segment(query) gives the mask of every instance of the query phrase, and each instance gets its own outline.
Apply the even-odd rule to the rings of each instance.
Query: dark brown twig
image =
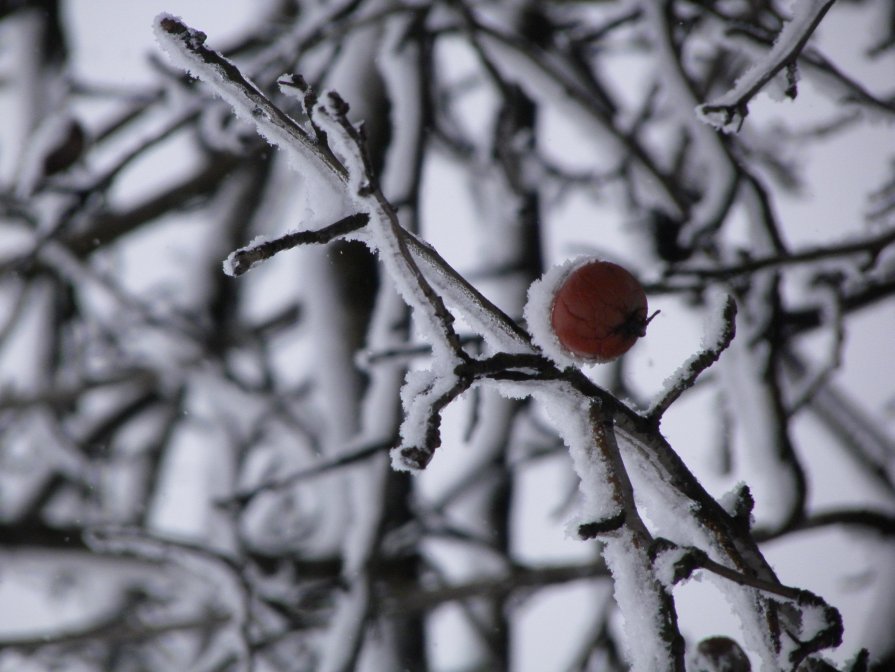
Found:
[[[370,217],[365,213],[357,213],[347,216],[321,229],[291,232],[273,240],[247,246],[239,249],[231,253],[226,262],[232,275],[239,276],[250,270],[255,264],[265,261],[280,252],[291,249],[299,245],[320,244],[325,244],[360,229],[368,223]]]

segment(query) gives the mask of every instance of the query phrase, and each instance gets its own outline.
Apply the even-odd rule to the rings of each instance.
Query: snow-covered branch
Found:
[[[788,82],[787,95],[792,98],[796,97],[797,75],[797,59],[809,39],[836,0],[797,0],[793,8],[793,17],[786,22],[776,41],[764,58],[754,64],[736,83],[728,92],[697,108],[697,113],[702,120],[717,129],[727,132],[739,132],[748,113],[748,104],[780,71],[787,67]]]
[[[255,265],[270,258],[280,252],[302,245],[325,244],[358,230],[368,223],[370,217],[365,213],[357,213],[343,218],[318,230],[299,231],[293,232],[272,240],[257,240],[246,246],[232,252],[224,262],[224,271],[227,275],[238,276],[250,270]]]
[[[680,395],[694,384],[699,375],[716,361],[733,340],[735,333],[736,304],[733,298],[728,295],[717,317],[712,317],[719,322],[704,339],[704,350],[696,354],[685,362],[671,381],[668,387],[663,393],[653,404],[648,412],[647,416],[657,427],[663,414]]]
[[[678,672],[721,668],[795,672],[838,667],[849,672],[892,667],[895,608],[887,582],[895,493],[886,348],[895,278],[890,127],[868,123],[895,113],[887,73],[893,11],[887,3],[769,2],[336,2],[239,2],[212,23],[213,2],[190,15],[222,30],[209,38],[167,13],[150,25],[111,24],[88,2],[76,22],[58,1],[37,12],[20,2],[0,9],[4,119],[0,132],[0,547],[5,549],[0,611],[27,596],[47,618],[0,627],[0,670],[50,666],[119,672],[125,668],[378,670],[555,668]],[[816,106],[758,106],[759,91],[794,95],[802,77]],[[628,268],[631,282],[580,284],[591,264]],[[143,71],[130,56],[162,51],[176,68],[151,55]],[[854,572],[866,578],[868,590],[849,590]]]

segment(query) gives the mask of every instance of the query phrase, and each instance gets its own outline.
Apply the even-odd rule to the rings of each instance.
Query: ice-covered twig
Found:
[[[535,353],[528,333],[454,269],[436,250],[413,234],[405,230],[402,234],[410,251],[421,268],[425,270],[427,278],[442,292],[446,300],[467,307],[466,321],[488,341],[504,350],[516,352]]]
[[[219,54],[205,47],[206,36],[171,15],[163,14],[156,19],[156,34],[161,44],[176,61],[208,84],[233,107],[238,116],[252,122],[268,141],[280,147],[296,160],[296,164],[306,161],[323,176],[331,178],[339,191],[369,218],[370,244],[374,246],[400,292],[415,311],[421,323],[431,330],[436,349],[444,350],[449,356],[463,359],[464,355],[452,325],[453,318],[421,272],[410,252],[395,211],[379,189],[366,151],[363,130],[353,125],[348,118],[348,105],[337,93],[329,91],[320,102],[300,77],[281,78],[280,85],[303,92],[312,131],[308,132],[271,102],[261,91],[245,78],[236,66]]]
[[[359,209],[370,214],[371,243],[405,300],[425,327],[432,330],[434,349],[460,361],[467,359],[453,326],[453,319],[440,295],[434,290],[409,251],[407,231],[400,224],[395,209],[381,191],[367,150],[363,127],[356,127],[348,118],[348,105],[335,91],[329,91],[325,101],[309,111],[309,116],[315,119],[317,133],[336,145],[340,154],[347,164],[349,194]]]
[[[236,277],[250,270],[256,264],[266,260],[278,253],[300,245],[313,244],[324,244],[361,228],[367,224],[369,217],[366,213],[357,213],[347,216],[332,224],[316,230],[294,231],[273,240],[261,240],[234,251],[228,256],[223,265],[225,274]]]
[[[624,614],[629,645],[637,641],[637,651],[631,651],[634,670],[684,670],[684,640],[678,628],[676,610],[672,594],[661,582],[656,574],[649,552],[653,544],[652,536],[641,518],[635,502],[633,487],[624,466],[616,437],[614,413],[593,403],[591,410],[595,446],[599,454],[593,458],[604,462],[607,468],[606,480],[601,486],[611,490],[613,499],[621,506],[624,523],[619,532],[609,532],[604,538],[604,557],[613,576],[616,598]]]
[[[895,113],[895,101],[891,97],[879,96],[869,91],[861,81],[855,79],[844,72],[832,61],[823,55],[814,45],[804,47],[798,55],[799,73],[823,83],[823,87],[835,89],[840,101],[862,107],[873,114],[881,114],[886,119]],[[736,51],[767,53],[773,46],[774,42],[762,33],[744,28],[721,28],[724,32],[723,42],[726,48]],[[853,109],[850,114],[839,118],[834,124],[845,124],[854,122],[858,117]],[[823,125],[808,132],[808,136],[824,128],[831,129],[830,125]]]
[[[743,574],[776,585],[779,581],[744,524],[742,512],[728,513],[706,492],[658,433],[630,433],[626,427],[622,433],[625,440],[630,442],[625,453],[626,462],[651,519],[660,529],[675,530],[675,542],[704,549],[712,560]],[[749,648],[760,655],[768,669],[796,669],[788,661],[790,653],[797,651],[799,655],[807,655],[832,645],[830,641],[800,636],[801,622],[820,623],[820,619],[791,603],[783,611],[776,599],[756,589],[733,581],[720,581],[719,586],[731,602],[736,605]],[[658,567],[659,575],[666,579],[674,572]],[[619,425],[627,425],[627,419],[620,414]],[[831,616],[835,610],[820,604],[817,609],[829,609]],[[640,441],[648,436],[649,444],[640,445]],[[833,623],[833,616],[822,621]]]
[[[440,428],[442,411],[457,397],[469,388],[472,383],[472,378],[460,376],[447,376],[430,371],[419,371],[410,373],[401,394],[403,406],[406,414],[401,426],[401,444],[393,451],[392,464],[397,470],[420,470],[425,468],[431,460],[441,441]]]
[[[235,65],[218,53],[205,46],[206,34],[185,25],[181,20],[168,14],[161,14],[156,18],[155,27],[158,41],[173,60],[197,77],[213,87],[215,91],[231,105],[239,117],[256,124],[259,131],[271,143],[301,153],[303,159],[309,160],[324,174],[330,174],[340,182],[345,182],[348,172],[329,147],[316,141],[297,123],[282,111],[253,84],[246,79]]]
[[[459,363],[451,372],[415,371],[409,374],[402,390],[402,400],[406,415],[401,427],[402,443],[393,453],[393,466],[398,469],[423,469],[428,465],[440,443],[440,431],[441,413],[451,402],[481,380],[514,381],[555,380],[558,373],[550,361],[538,355],[517,355],[499,353],[492,357],[478,360],[469,358]]]
[[[696,570],[703,569],[745,586],[749,586],[777,596],[796,601],[819,604],[822,600],[808,591],[790,587],[751,576],[725,566],[710,559],[704,551],[695,547],[682,547],[664,538],[657,538],[651,553],[657,565],[667,565],[663,573],[670,579],[668,583],[675,584],[689,579]]]
[[[579,468],[579,474],[582,479],[582,490],[586,496],[590,489],[595,487],[605,490],[601,495],[591,494],[593,498],[611,501],[613,505],[607,509],[605,505],[601,508],[610,515],[601,515],[598,520],[585,522],[578,527],[579,536],[590,539],[600,533],[598,528],[607,528],[605,533],[611,533],[627,525],[635,535],[640,545],[648,545],[651,539],[645,525],[639,517],[634,499],[633,489],[624,467],[615,434],[615,425],[614,414],[611,408],[604,408],[598,403],[591,403],[588,413],[595,452],[587,455],[589,461],[600,461],[603,474],[602,483],[589,482],[594,474],[590,468],[583,470]],[[576,467],[583,462],[579,457]]]
[[[718,360],[721,354],[731,343],[735,335],[735,320],[737,309],[733,296],[727,295],[723,306],[720,311],[718,327],[713,330],[712,341],[707,343],[705,349],[689,358],[680,368],[668,387],[654,403],[647,414],[647,418],[652,425],[658,426],[664,413],[683,392],[691,387],[702,372]]]
[[[781,614],[780,618],[793,625],[784,627],[787,635],[794,640],[795,645],[788,653],[789,662],[795,667],[819,646],[837,646],[842,642],[843,624],[841,616],[837,610],[831,607],[820,597],[809,591],[791,587],[740,572],[713,560],[703,550],[693,547],[680,547],[665,539],[656,539],[651,555],[661,575],[665,577],[666,583],[671,584],[686,580],[698,569],[703,569],[731,582],[757,590],[785,600],[781,603],[776,601],[770,602],[778,611],[791,605],[798,613],[806,615],[812,611],[811,618],[804,617],[789,618]]]
[[[706,123],[725,132],[739,131],[748,113],[748,103],[763,88],[784,68],[795,68],[799,54],[835,0],[799,0],[794,7],[792,19],[784,25],[774,45],[763,59],[756,63],[739,79],[731,90],[712,101],[697,107],[697,115]],[[790,88],[787,94],[795,98],[795,71],[790,74]]]
[[[303,161],[310,157],[316,169],[335,178],[340,193],[355,206],[357,213],[320,232],[299,232],[272,242],[252,245],[231,255],[224,269],[235,275],[246,271],[254,263],[296,242],[324,242],[364,224],[366,240],[375,250],[405,301],[412,307],[418,323],[429,335],[438,372],[432,372],[432,383],[423,396],[405,395],[407,413],[401,430],[402,442],[395,452],[397,464],[405,468],[420,468],[428,462],[439,440],[438,426],[442,409],[468,386],[470,379],[452,377],[451,368],[468,361],[441,295],[433,288],[420,266],[418,259],[450,295],[472,300],[480,309],[486,332],[503,325],[506,343],[517,350],[530,348],[523,331],[453,272],[433,250],[407,232],[398,221],[397,214],[380,189],[366,148],[363,128],[348,120],[348,105],[335,91],[319,98],[299,76],[285,76],[278,81],[287,94],[299,93],[311,131],[307,131],[277,108],[228,61],[204,46],[205,35],[164,14],[156,22],[158,37],[168,51],[188,69],[200,76],[234,107],[238,114],[254,122],[262,136]]]
[[[616,438],[617,424],[616,407],[572,388],[564,381],[548,387],[544,386],[534,392],[535,397],[545,403],[548,414],[568,447],[574,468],[580,480],[581,504],[577,529],[579,535],[587,538],[598,535],[604,543],[604,557],[613,577],[616,599],[624,615],[626,635],[634,670],[641,672],[651,671],[678,672],[684,669],[684,643],[677,626],[677,617],[673,598],[658,579],[649,554],[652,538],[637,509],[632,486]]]

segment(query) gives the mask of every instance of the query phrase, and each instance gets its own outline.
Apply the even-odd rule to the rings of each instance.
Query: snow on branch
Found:
[[[759,593],[765,588],[736,581],[740,574],[752,573],[775,590],[764,591],[789,600],[743,524],[713,500],[657,431],[661,415],[729,345],[734,335],[735,304],[729,297],[719,311],[722,319],[706,340],[706,349],[689,360],[647,416],[637,413],[594,384],[576,367],[560,368],[535,352],[528,334],[452,269],[432,248],[402,227],[395,210],[382,193],[366,149],[363,126],[349,121],[347,104],[335,91],[318,95],[296,74],[278,80],[283,91],[299,100],[308,119],[300,124],[281,111],[230,62],[204,46],[205,36],[166,14],[155,21],[160,43],[172,56],[229,102],[240,116],[253,122],[266,139],[285,150],[300,173],[321,175],[335,187],[335,197],[353,213],[318,230],[294,232],[274,241],[257,241],[231,254],[225,268],[236,276],[278,252],[298,244],[321,243],[350,234],[359,237],[372,248],[412,312],[424,339],[431,347],[431,369],[410,371],[400,392],[404,412],[399,445],[392,451],[393,467],[417,471],[427,466],[440,442],[441,411],[456,398],[476,384],[491,383],[508,396],[532,396],[543,402],[567,446],[580,481],[582,506],[576,530],[580,538],[600,537],[615,584],[616,598],[622,610],[635,671],[684,670],[683,647],[669,581],[653,556],[654,541],[638,510],[629,470],[642,478],[642,499],[671,501],[680,517],[666,528],[682,532],[682,546],[705,547],[688,556],[726,580],[746,613],[744,619],[756,633],[752,640],[767,660],[779,661],[791,651],[781,651],[781,622],[789,629],[789,619],[776,613],[779,604]],[[733,163],[713,133],[688,114],[688,123],[702,129],[702,141],[719,168],[705,212],[725,212],[735,188]],[[795,57],[826,9],[816,2],[816,22],[806,21],[808,0],[777,42],[798,48],[774,48],[782,67]],[[464,351],[446,301],[495,349],[495,355],[477,358]],[[830,628],[794,641],[799,656],[831,645]],[[654,24],[668,54],[674,51],[666,18],[653,10]],[[696,101],[686,91],[684,73],[673,69],[677,89],[693,107]],[[366,605],[366,584],[357,583],[351,597]],[[821,602],[796,605],[797,617],[809,608],[832,609]],[[616,434],[628,441],[623,461]],[[348,619],[354,606],[341,612]]]
[[[704,339],[705,346],[703,350],[690,357],[669,380],[666,388],[653,404],[646,416],[653,425],[658,426],[663,414],[684,391],[692,387],[699,375],[720,358],[721,354],[730,344],[735,336],[735,320],[737,309],[733,296],[727,295],[724,300],[724,305],[710,312],[719,313],[715,324],[711,325]]]
[[[623,476],[620,485],[626,500],[624,512],[625,524],[619,531],[604,536],[604,558],[613,576],[615,597],[625,617],[626,644],[635,670],[684,670],[684,640],[678,627],[676,608],[671,590],[661,583],[650,556],[653,539],[640,517],[633,500],[633,490],[622,465],[611,417],[605,417],[604,430],[597,441],[608,457],[617,457],[619,471]]]
[[[767,601],[783,614],[793,609],[800,616],[786,619],[795,627],[787,627],[787,634],[792,641],[784,652],[789,664],[795,669],[808,655],[820,646],[824,647],[839,646],[843,635],[843,622],[839,612],[814,593],[742,573],[713,560],[703,550],[693,547],[682,547],[659,537],[650,550],[656,572],[669,591],[673,585],[687,580],[698,570],[702,569],[731,582],[774,596],[774,600]]]
[[[346,191],[360,212],[335,224],[334,238],[343,234],[338,230],[344,223],[347,228],[364,216],[368,218],[373,240],[371,244],[379,251],[380,257],[393,273],[399,288],[410,304],[430,316],[431,322],[440,323],[438,340],[453,343],[455,338],[449,325],[452,319],[419,271],[407,248],[401,228],[393,209],[376,186],[364,145],[365,140],[362,128],[355,127],[347,118],[348,104],[335,92],[327,92],[320,100],[299,75],[285,75],[278,83],[291,94],[297,89],[302,95],[311,130],[307,130],[281,110],[254,85],[246,79],[235,65],[216,52],[205,47],[206,34],[188,27],[175,17],[163,13],[155,21],[156,34],[160,44],[176,62],[210,86],[233,107],[239,117],[254,123],[262,136],[288,153],[295,161],[293,167],[304,173],[309,169],[335,178],[340,194]],[[264,258],[265,254],[287,243],[279,243],[272,247],[250,246],[242,251],[242,256]]]
[[[250,244],[231,253],[223,263],[223,270],[227,275],[235,277],[243,274],[259,263],[268,259],[278,253],[303,244],[324,244],[361,228],[369,222],[369,216],[365,213],[356,213],[345,217],[336,222],[318,230],[299,231],[291,232],[273,240],[266,240],[261,236]]]
[[[785,94],[794,99],[797,92],[797,59],[812,34],[833,4],[835,0],[798,0],[793,9],[793,16],[784,26],[773,46],[762,60],[756,63],[738,80],[733,88],[714,100],[697,107],[697,115],[701,120],[719,130],[729,133],[740,131],[748,112],[748,104],[782,69],[787,68],[788,87]]]
[[[236,66],[220,54],[204,46],[207,36],[202,32],[186,26],[179,18],[163,13],[157,17],[154,24],[156,37],[161,47],[175,63],[213,88],[214,92],[229,103],[240,119],[255,124],[259,132],[269,142],[284,149],[300,166],[302,161],[308,161],[316,167],[317,171],[331,176],[338,182],[345,182],[347,175],[347,170],[327,146],[315,139],[295,121],[281,110],[251,82],[247,80]]]
[[[536,397],[544,403],[552,421],[568,446],[574,468],[580,480],[581,503],[577,533],[582,538],[599,537],[604,544],[603,554],[613,578],[616,599],[625,619],[626,640],[634,671],[655,671],[678,672],[684,669],[684,642],[677,625],[677,616],[672,595],[664,586],[655,572],[649,551],[653,544],[653,538],[640,516],[635,502],[633,488],[623,463],[616,435],[614,408],[560,383],[537,393]]]
[[[294,169],[304,175],[320,174],[336,188],[334,197],[343,199],[357,211],[319,231],[293,233],[274,241],[259,241],[232,253],[224,264],[224,271],[239,276],[254,264],[296,244],[323,242],[363,229],[362,239],[376,252],[403,298],[413,310],[416,322],[433,349],[433,365],[426,395],[404,393],[406,417],[401,429],[402,443],[396,450],[396,465],[419,469],[427,463],[439,440],[438,424],[440,411],[462,391],[462,381],[458,382],[452,373],[455,366],[469,360],[453,327],[453,318],[439,293],[431,286],[411,251],[414,242],[398,220],[397,214],[380,189],[367,150],[363,126],[355,126],[348,118],[349,106],[339,94],[330,90],[319,97],[300,75],[284,75],[278,82],[283,92],[300,100],[308,120],[307,129],[284,113],[223,56],[205,47],[206,36],[165,13],[156,18],[156,34],[161,45],[178,63],[204,81],[233,107],[238,116],[254,123],[262,136],[288,153]]]
[[[400,427],[401,445],[392,452],[392,464],[395,469],[400,471],[425,469],[441,442],[440,433],[441,413],[444,408],[471,385],[472,380],[469,378],[427,371],[410,371],[401,392],[402,405],[405,411],[405,415]]]

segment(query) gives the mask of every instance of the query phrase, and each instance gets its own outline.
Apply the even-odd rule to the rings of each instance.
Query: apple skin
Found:
[[[627,352],[646,331],[648,307],[647,298],[643,288],[637,279],[623,267],[608,261],[589,261],[570,272],[555,293],[551,310],[551,325],[562,347],[576,358],[589,362],[609,362]]]

